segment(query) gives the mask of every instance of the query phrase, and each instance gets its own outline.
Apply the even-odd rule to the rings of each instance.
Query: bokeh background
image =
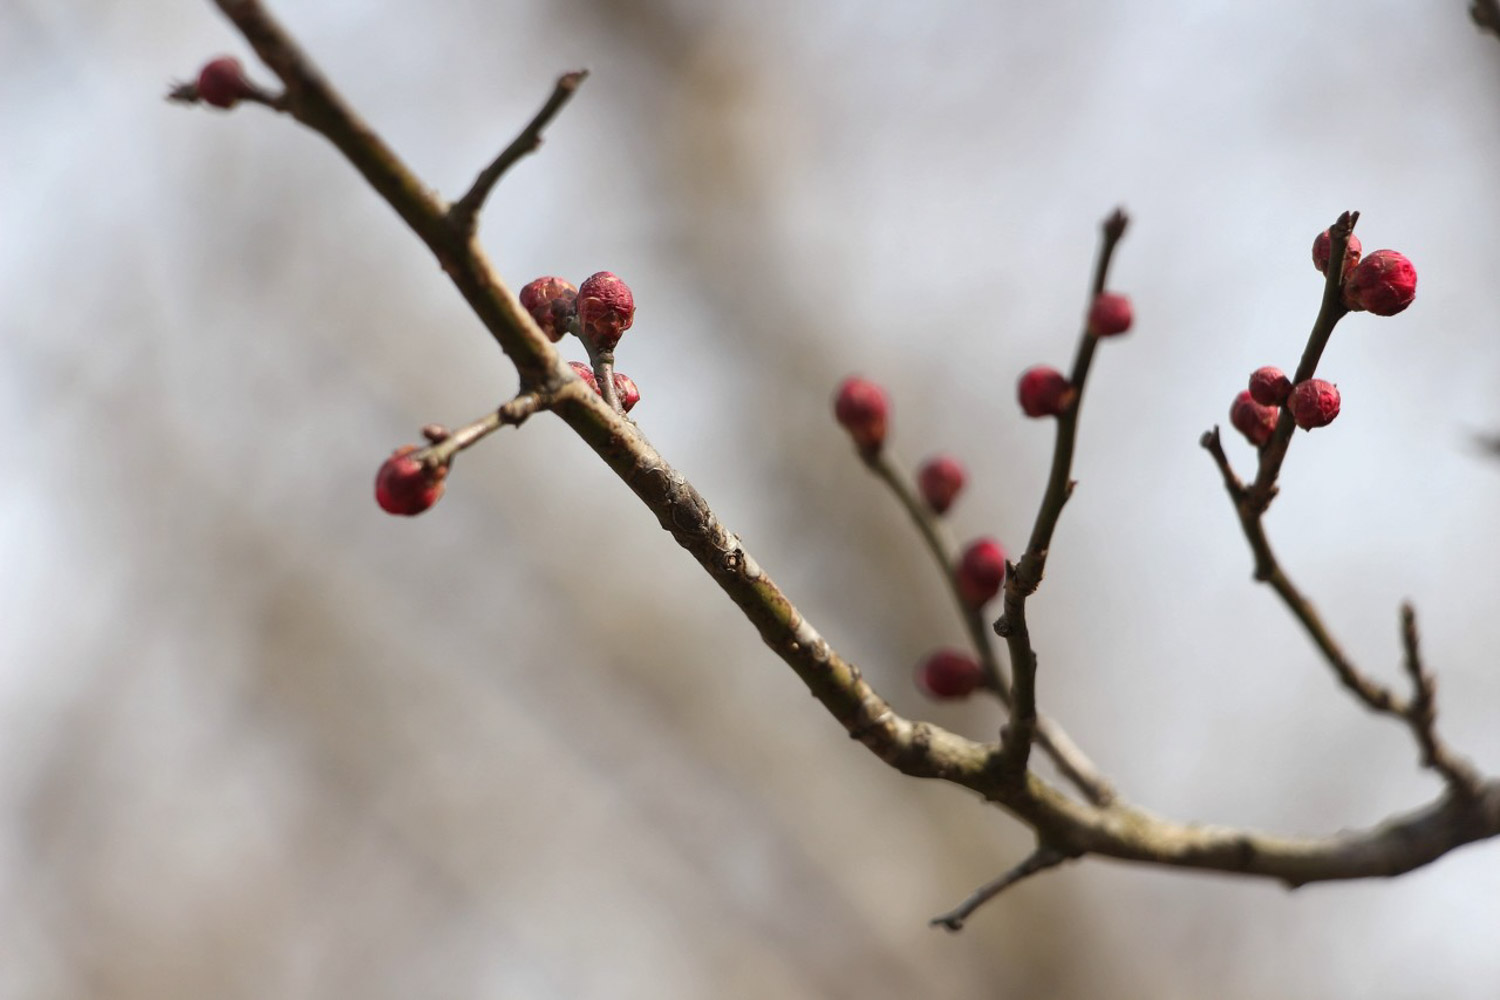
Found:
[[[320,138],[255,106],[226,114],[165,104],[166,86],[220,52],[254,58],[209,3],[8,0],[0,12],[0,394],[11,467],[0,494],[0,996],[12,998],[1489,997],[1500,991],[1500,846],[1474,845],[1400,880],[1302,889],[1086,861],[1016,888],[954,937],[925,924],[1028,850],[1026,831],[958,789],[901,778],[850,742],[621,484],[560,423],[541,417],[462,456],[441,505],[412,522],[385,517],[370,499],[375,466],[424,423],[470,420],[514,391],[515,375],[418,243]],[[1474,447],[1473,432],[1500,427],[1495,221],[1500,207],[1500,47],[1451,2],[797,4],[780,0],[497,3],[310,0],[276,8],[334,81],[432,186],[453,197],[541,103],[559,71],[586,65],[592,79],[489,205],[481,235],[512,288],[539,274],[621,273],[640,304],[620,360],[645,393],[635,417],[819,627],[899,708],[983,738],[998,725],[991,705],[927,706],[910,686],[911,664],[962,630],[901,511],[864,473],[828,412],[835,382],[858,371],[889,386],[903,460],[951,450],[973,473],[954,528],[1021,544],[1041,493],[1052,434],[1017,414],[1013,379],[1029,363],[1067,361],[1080,320],[1099,220],[1118,203],[1134,215],[1113,282],[1136,299],[1137,328],[1097,358],[1069,504],[1034,612],[1043,702],[1137,802],[1176,817],[1316,834],[1366,824],[1435,795],[1403,730],[1356,709],[1270,594],[1250,581],[1250,558],[1199,438],[1258,364],[1294,365],[1321,294],[1309,243],[1343,208],[1361,209],[1364,246],[1402,249],[1422,273],[1417,303],[1401,317],[1346,319],[1322,365],[1345,397],[1338,424],[1296,440],[1269,525],[1284,562],[1368,671],[1398,680],[1397,604],[1417,601],[1447,736],[1487,770],[1500,769],[1499,463]]]

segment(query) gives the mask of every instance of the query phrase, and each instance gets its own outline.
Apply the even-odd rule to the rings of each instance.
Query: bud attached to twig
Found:
[[[228,56],[213,59],[202,68],[195,84],[196,93],[199,99],[212,106],[223,109],[230,109],[241,100],[253,96],[257,91],[244,75],[243,67],[238,59]]]
[[[407,445],[396,450],[380,467],[375,482],[375,496],[380,507],[388,513],[395,515],[412,516],[422,513],[434,505],[443,494],[448,467],[444,465],[431,467],[412,456],[417,450],[415,446]]]
[[[1027,416],[1035,418],[1061,415],[1071,404],[1074,392],[1066,377],[1053,367],[1037,365],[1025,370],[1018,381],[1018,397],[1021,408]]]
[[[919,690],[934,700],[954,700],[966,698],[982,685],[984,677],[981,667],[971,656],[952,649],[943,649],[935,652],[918,664],[915,673],[915,681]]]
[[[917,479],[922,498],[933,511],[940,515],[948,511],[965,485],[966,475],[963,465],[950,456],[940,455],[932,457],[920,467]]]
[[[554,344],[569,332],[574,319],[577,290],[570,282],[556,276],[547,276],[534,280],[523,287],[519,295],[520,303]]]
[[[638,387],[630,377],[620,372],[614,371],[613,376],[617,397],[623,410],[628,413],[639,401],[641,397]]]
[[[1378,250],[1371,253],[1349,272],[1345,280],[1344,291],[1345,304],[1352,310],[1365,311],[1382,316],[1394,315],[1406,309],[1414,299],[1417,281],[1416,269],[1405,256],[1393,250]]]
[[[1298,384],[1293,388],[1288,405],[1298,426],[1307,430],[1328,425],[1339,415],[1341,402],[1340,395],[1335,385],[1321,379],[1309,379]]]
[[[635,309],[632,291],[621,279],[609,271],[600,271],[586,279],[578,289],[576,300],[576,308],[580,329],[579,335],[597,351],[612,351],[625,331],[632,325]]]
[[[1316,269],[1325,275],[1331,250],[1332,239],[1330,230],[1325,230],[1315,238],[1312,250],[1312,256]],[[1349,236],[1346,248],[1343,276],[1347,278],[1350,271],[1360,260],[1362,249],[1361,241],[1352,232]]]
[[[1249,390],[1242,390],[1235,398],[1229,414],[1231,424],[1256,447],[1262,447],[1270,438],[1275,429],[1279,416],[1279,408],[1273,405],[1264,405],[1256,401]]]
[[[1292,389],[1292,384],[1282,370],[1273,366],[1264,366],[1253,372],[1249,380],[1249,393],[1256,403],[1265,406],[1278,406],[1285,403]]]
[[[1118,293],[1104,292],[1097,296],[1092,305],[1088,319],[1088,332],[1096,337],[1114,336],[1125,333],[1130,329],[1133,319],[1133,311],[1130,299]]]
[[[885,391],[877,383],[852,375],[840,385],[836,393],[834,407],[836,419],[849,433],[862,452],[878,452],[886,439],[889,411],[889,407]]]
[[[1005,552],[994,539],[984,538],[971,543],[962,554],[955,574],[956,584],[961,596],[967,605],[977,608],[994,598],[1001,588],[1006,574]]]

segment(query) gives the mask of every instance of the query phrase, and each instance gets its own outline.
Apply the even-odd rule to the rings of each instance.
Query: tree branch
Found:
[[[1321,838],[1284,838],[1248,831],[1174,823],[1116,800],[1104,806],[1073,799],[1026,768],[1026,754],[1036,722],[1033,683],[1035,664],[1024,621],[1024,598],[1039,584],[1050,537],[1067,492],[1078,404],[1061,419],[1052,478],[1027,552],[1010,576],[1004,619],[1016,672],[1010,752],[898,715],[800,613],[712,511],[702,496],[651,446],[638,427],[582,384],[494,272],[472,235],[452,226],[448,207],[428,191],[376,134],[344,103],[285,32],[255,0],[215,0],[286,87],[282,102],[288,112],[333,143],[432,251],[474,312],[517,368],[525,393],[536,394],[610,466],[755,626],[764,641],[795,673],[846,731],[887,764],[907,775],[946,780],[979,793],[1036,831],[1040,843],[1069,858],[1093,853],[1122,860],[1273,878],[1293,886],[1315,881],[1396,875],[1420,866],[1463,844],[1500,835],[1500,781],[1476,781],[1471,795],[1451,795],[1373,828]],[[1124,230],[1124,217],[1107,224],[1094,288],[1101,289],[1110,253]],[[1073,372],[1080,387],[1093,347],[1083,344]],[[1343,259],[1337,240],[1331,260]]]
[[[953,910],[933,918],[929,923],[933,926],[941,926],[953,933],[962,929],[966,920],[979,908],[1005,890],[1030,876],[1070,860],[1069,856],[1045,846],[1040,846],[1017,865],[990,882],[980,887]]]
[[[550,97],[524,129],[478,176],[471,187],[449,210],[450,223],[465,235],[474,229],[478,212],[494,186],[514,163],[539,148],[542,142],[541,133],[572,97],[588,74],[586,69],[563,74],[558,79]]]

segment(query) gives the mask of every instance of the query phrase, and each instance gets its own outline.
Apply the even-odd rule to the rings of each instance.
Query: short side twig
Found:
[[[1008,888],[1033,875],[1057,866],[1074,857],[1042,844],[1021,862],[990,882],[980,887],[953,910],[933,918],[929,925],[943,927],[951,932],[960,931],[969,917],[979,908]]]
[[[1413,687],[1413,694],[1403,715],[1421,749],[1421,763],[1440,774],[1453,792],[1467,797],[1475,794],[1481,783],[1479,776],[1468,762],[1454,755],[1436,733],[1436,679],[1425,667],[1421,659],[1415,609],[1410,602],[1401,606],[1401,628],[1404,656],[1403,665]]]
[[[1252,489],[1244,486],[1233,471],[1220,439],[1219,430],[1217,426],[1200,438],[1200,444],[1208,451],[1223,475],[1226,487],[1255,558],[1255,580],[1269,584],[1301,624],[1332,668],[1340,682],[1365,705],[1374,711],[1398,715],[1405,711],[1404,702],[1390,690],[1359,671],[1336,641],[1312,604],[1295,586],[1280,566],[1270,546],[1261,517],[1262,511],[1253,499]]]
[[[1004,589],[1002,618],[993,624],[995,632],[1006,640],[1012,662],[1013,690],[1009,724],[1003,741],[1005,770],[1013,776],[1025,770],[1037,726],[1035,683],[1037,660],[1030,639],[1025,614],[1025,602],[1042,581],[1051,539],[1063,508],[1072,491],[1071,467],[1086,380],[1098,339],[1086,324],[1078,345],[1070,378],[1074,393],[1071,404],[1058,418],[1053,458],[1048,482],[1025,553],[1007,575]],[[1129,223],[1125,213],[1118,209],[1103,222],[1100,247],[1091,286],[1091,303],[1104,291],[1113,254]]]
[[[540,147],[542,140],[541,133],[572,97],[588,74],[585,69],[566,73],[559,77],[548,100],[516,138],[478,175],[469,190],[449,208],[448,215],[451,224],[464,235],[475,228],[477,215],[487,197],[507,170],[522,158]]]

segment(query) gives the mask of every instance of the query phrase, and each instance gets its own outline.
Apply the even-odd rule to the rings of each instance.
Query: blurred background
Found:
[[[0,391],[14,474],[0,490],[0,998],[1487,997],[1500,984],[1500,844],[1471,846],[1403,879],[1301,889],[1086,861],[1017,887],[953,937],[926,922],[1027,852],[1027,832],[960,789],[900,777],[849,740],[628,491],[559,422],[542,417],[461,457],[441,505],[411,522],[384,516],[370,496],[375,467],[426,422],[465,423],[511,394],[515,375],[425,251],[321,138],[256,106],[225,113],[164,103],[167,86],[223,52],[272,80],[209,3],[10,0],[0,10]],[[1030,363],[1066,364],[1082,317],[1099,221],[1118,203],[1134,216],[1112,282],[1136,300],[1137,326],[1096,358],[1069,504],[1033,614],[1044,704],[1135,801],[1174,817],[1311,834],[1367,825],[1436,795],[1404,731],[1355,707],[1270,593],[1250,581],[1251,558],[1199,439],[1259,364],[1295,365],[1322,291],[1309,245],[1343,208],[1360,208],[1363,245],[1403,250],[1422,275],[1416,304],[1397,318],[1347,318],[1321,365],[1345,399],[1336,425],[1296,439],[1268,525],[1283,562],[1369,673],[1399,681],[1398,602],[1416,601],[1447,736],[1487,771],[1498,770],[1500,463],[1474,447],[1474,432],[1500,428],[1495,219],[1500,208],[1500,43],[1475,31],[1461,1],[1056,4],[311,0],[275,8],[328,75],[429,184],[452,198],[537,109],[561,70],[593,71],[577,98],[490,201],[481,236],[507,282],[612,269],[632,284],[640,310],[619,359],[645,396],[633,415],[822,632],[903,711],[988,739],[999,722],[992,705],[926,705],[909,682],[913,663],[963,634],[918,541],[830,419],[831,390],[851,371],[882,381],[894,400],[894,448],[908,465],[942,449],[963,458],[973,482],[951,517],[961,539],[989,533],[1019,548],[1041,495],[1053,435],[1017,413],[1014,379]]]

